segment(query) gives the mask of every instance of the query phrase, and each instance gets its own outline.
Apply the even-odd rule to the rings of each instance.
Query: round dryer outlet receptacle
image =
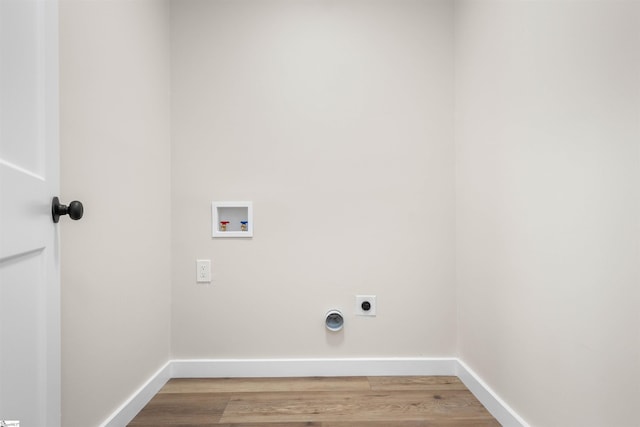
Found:
[[[376,316],[377,311],[376,296],[374,295],[355,295],[356,302],[355,313],[360,316]]]

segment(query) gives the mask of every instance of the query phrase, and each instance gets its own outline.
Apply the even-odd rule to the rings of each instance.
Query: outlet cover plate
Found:
[[[196,270],[197,268],[196,277],[196,283],[211,283],[211,261],[207,259],[198,259],[196,262]]]
[[[372,317],[376,316],[377,310],[376,295],[355,295],[356,302],[355,313],[360,316],[368,316]],[[361,305],[365,302],[369,302],[370,306],[370,310],[364,310]]]

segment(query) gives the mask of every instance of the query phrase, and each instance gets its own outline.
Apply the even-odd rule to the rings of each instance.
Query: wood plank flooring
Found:
[[[128,426],[133,427],[169,426],[180,427],[368,427],[472,427],[496,427],[501,426],[456,377],[440,376],[436,377],[341,377],[279,378],[171,379]]]

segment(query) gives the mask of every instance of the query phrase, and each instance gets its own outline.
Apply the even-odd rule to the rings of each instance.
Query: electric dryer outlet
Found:
[[[377,308],[376,299],[376,295],[355,295],[356,303],[356,307],[355,311],[356,315],[365,316],[376,316]]]

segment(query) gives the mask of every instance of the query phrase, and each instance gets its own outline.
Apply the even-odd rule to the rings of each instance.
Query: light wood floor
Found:
[[[170,426],[263,427],[415,427],[455,426],[494,427],[501,426],[457,378],[441,377],[357,377],[315,378],[195,379],[171,379],[128,426],[133,427]]]

